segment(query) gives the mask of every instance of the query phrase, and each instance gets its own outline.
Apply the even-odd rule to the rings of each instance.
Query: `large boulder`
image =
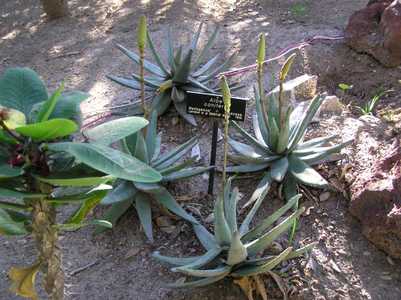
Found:
[[[356,141],[353,148],[349,154],[353,168],[350,189],[351,195],[350,210],[351,214],[358,218],[361,222],[363,234],[373,243],[379,248],[386,252],[393,257],[401,259],[401,151],[399,138],[386,136],[386,125],[382,123],[377,118],[369,117],[364,119],[352,122],[345,126],[345,132],[354,132]]]
[[[401,65],[401,0],[375,0],[369,2],[365,8],[354,13],[350,18],[345,31],[345,36],[347,44],[358,52],[367,53],[373,56],[385,66],[390,67],[395,67]]]

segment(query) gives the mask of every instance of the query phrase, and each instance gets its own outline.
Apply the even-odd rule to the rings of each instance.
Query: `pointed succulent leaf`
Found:
[[[328,182],[316,171],[311,167],[301,160],[293,155],[289,155],[289,171],[297,180],[303,184],[313,187],[320,188],[325,188],[328,186]]]
[[[102,218],[103,219],[110,222],[114,226],[117,222],[120,217],[130,208],[133,203],[133,199],[129,198],[129,199],[113,204],[111,208],[106,211]],[[108,228],[98,226],[95,231],[95,235],[103,232]]]
[[[292,110],[292,107],[290,106],[287,111],[286,114],[285,120],[283,124],[284,125],[283,128],[280,128],[280,131],[277,143],[277,153],[282,153],[287,149],[289,141],[290,129],[290,118]]]
[[[307,128],[310,123],[321,105],[324,98],[322,95],[317,95],[311,102],[307,109],[299,121],[295,126],[294,133],[290,140],[289,145],[289,151],[292,151],[296,147],[299,142],[304,136]]]
[[[232,234],[226,219],[224,209],[224,195],[220,194],[219,195],[216,201],[214,209],[214,223],[215,237],[217,242],[221,245],[230,245],[231,241],[231,238]]]
[[[262,136],[265,143],[266,144],[268,145],[270,140],[269,133],[268,120],[264,110],[262,101],[264,101],[259,94],[259,93],[256,87],[254,87],[255,100],[256,112],[259,128]]]
[[[236,141],[229,137],[228,142],[233,149],[237,152],[245,156],[247,156],[253,158],[260,158],[263,156],[257,152],[254,148],[245,144]]]
[[[165,113],[169,107],[171,103],[172,100],[169,92],[162,92],[154,97],[152,101],[151,107],[151,111],[157,111],[158,115],[161,115]]]
[[[209,167],[198,167],[188,168],[165,175],[163,177],[162,181],[166,182],[169,181],[173,181],[185,179],[204,173],[208,171],[213,168],[215,167],[213,166]]]
[[[31,210],[31,208],[25,205],[21,204],[13,203],[4,201],[0,201],[0,209],[4,209],[9,211],[20,212],[25,212]]]
[[[197,30],[195,34],[192,39],[190,48],[194,51],[196,50],[199,40],[201,32],[202,32],[203,25],[204,25],[202,21],[199,25]]]
[[[247,250],[243,243],[241,242],[241,238],[240,234],[237,230],[233,235],[228,253],[227,262],[226,262],[229,266],[233,266],[242,262],[246,260],[248,253],[247,255]]]
[[[49,145],[48,148],[53,151],[67,152],[78,160],[94,169],[118,178],[141,182],[159,182],[161,179],[161,175],[155,170],[137,159],[117,150],[107,147],[99,145],[80,143],[73,143],[66,142],[62,143],[54,143]]]
[[[44,101],[49,98],[46,88],[36,72],[27,68],[11,68],[6,70],[0,78],[0,105],[18,110],[22,112],[27,116],[28,116],[33,106],[37,103]]]
[[[60,97],[64,89],[64,83],[62,83],[58,89],[54,92],[48,100],[43,103],[39,112],[36,120],[39,122],[47,121],[53,112]]]
[[[16,128],[15,131],[24,136],[29,137],[36,141],[45,141],[65,137],[70,135],[78,130],[78,125],[74,122],[70,120],[66,119],[53,119],[41,122],[27,125]]]
[[[270,189],[272,181],[273,181],[270,171],[266,172],[265,172],[261,180],[250,198],[243,207],[244,208],[248,207],[259,199],[261,198],[263,200],[266,196]],[[246,226],[240,231],[242,232],[246,232],[248,227],[248,226],[244,225],[242,226]],[[243,221],[245,222],[243,224],[248,222]]]
[[[187,113],[186,108],[186,103],[182,102],[174,102],[174,105],[177,111],[180,115],[182,117],[189,123],[193,126],[197,126],[197,124],[195,119],[193,115]]]
[[[188,79],[191,84],[197,88],[198,88],[206,92],[212,93],[216,93],[215,92],[213,89],[209,88],[204,84],[191,76],[189,76]]]
[[[126,118],[114,119],[116,120],[109,121],[95,127],[85,131],[85,136],[97,144],[104,145],[109,145],[126,137],[137,132],[138,131],[148,125],[149,122],[145,119],[141,117],[124,117]]]
[[[154,160],[153,166],[156,168],[164,168],[170,166],[181,158],[196,145],[197,141],[197,137],[195,136],[190,139],[186,142],[170,151],[163,154],[155,161]]]
[[[175,214],[192,223],[193,223],[197,224],[198,222],[195,218],[185,211],[176,201],[173,197],[165,188],[161,188],[157,193],[153,193],[152,196],[153,198],[166,208]]]
[[[299,157],[301,160],[308,164],[313,165],[327,158],[332,154],[338,153],[341,149],[353,143],[353,139],[340,144],[329,147],[320,148],[321,152],[315,153],[310,155]]]
[[[283,158],[277,160],[272,163],[271,168],[271,176],[275,181],[280,182],[283,180],[287,172],[289,164],[288,160],[286,156],[281,157]]]
[[[216,62],[220,55],[221,54],[218,54],[211,59],[195,72],[191,75],[196,78],[200,76],[207,72]]]
[[[298,152],[296,151],[301,151],[305,149],[313,149],[314,147],[318,147],[322,146],[331,141],[339,137],[337,136],[339,135],[332,135],[328,136],[320,137],[308,140],[307,141],[302,143],[303,144],[298,144],[296,148],[294,149],[294,153]]]
[[[172,34],[171,29],[172,28],[168,27],[167,32],[167,53],[168,61],[171,71],[172,74],[174,74],[176,69],[174,58],[174,50],[172,40]]]
[[[180,65],[181,61],[182,54],[183,48],[182,44],[178,49],[176,53],[174,58],[174,62],[176,67],[176,72]]]
[[[165,181],[164,175],[165,176],[166,176],[172,173],[174,173],[194,164],[195,162],[196,164],[197,158],[195,157],[191,157],[191,158],[175,165],[173,165],[170,167],[169,167],[159,170],[163,177],[163,181]]]
[[[146,236],[149,240],[151,242],[153,242],[152,222],[151,201],[151,200],[147,194],[140,192],[136,195],[135,200],[135,207]]]
[[[125,201],[125,200],[130,199],[134,199],[134,198],[138,191],[137,190],[134,186],[132,182],[122,180],[110,191],[109,191],[107,195],[102,199],[101,204],[104,205],[114,204]]]
[[[186,96],[185,92],[180,89],[179,89],[175,86],[174,85],[171,91],[171,97],[174,102],[183,102],[185,100]]]
[[[261,144],[267,148],[267,144],[265,142],[262,134],[261,131],[259,124],[258,118],[256,114],[255,113],[252,117],[254,133],[257,141]]]
[[[293,197],[286,203],[286,204],[277,210],[271,215],[267,218],[265,219],[253,229],[245,233],[242,238],[245,241],[250,241],[257,238],[258,236],[262,234],[271,226],[282,216],[288,211],[298,202],[301,197],[301,195],[297,195]]]
[[[218,276],[213,277],[209,277],[202,279],[193,281],[185,282],[180,282],[168,284],[167,287],[174,288],[196,288],[210,285],[221,280],[226,277],[229,273],[229,271],[228,271]]]
[[[235,166],[231,166],[227,167],[227,172],[234,173],[246,173],[260,171],[265,169],[271,164],[268,162],[266,163],[250,164],[246,164]]]
[[[224,195],[225,203],[224,207],[225,211],[225,214],[227,222],[232,233],[233,233],[238,230],[237,221],[237,204],[239,196],[239,191],[237,187],[236,187],[229,193]],[[226,186],[227,186],[229,181],[231,178],[227,181]],[[231,187],[229,187],[230,189],[231,191]]]
[[[285,199],[287,200],[291,199],[297,195],[297,182],[296,178],[292,175],[288,173],[284,180],[283,185],[283,190]],[[298,206],[298,201],[297,201],[294,204],[294,206],[297,210]]]
[[[217,36],[219,32],[219,28],[217,25],[216,27],[210,38],[208,40],[206,44],[199,54],[193,65],[192,69],[197,69],[204,60],[208,54],[209,51],[214,44],[216,40]]]
[[[193,263],[202,258],[202,256],[184,257],[173,257],[165,256],[161,255],[159,251],[156,251],[152,253],[152,256],[162,262],[170,264],[176,266],[182,266],[187,265]]]
[[[270,150],[269,149],[263,141],[263,143],[260,141],[254,138],[235,122],[231,122],[231,123],[238,132],[252,145],[254,150],[259,154],[262,155],[262,153],[265,154],[271,154]]]
[[[165,76],[170,76],[170,73],[163,63],[161,59],[154,46],[153,42],[149,33],[149,31],[147,31],[147,40],[149,45],[149,49],[150,49],[155,60],[158,65],[163,72]]]
[[[153,89],[159,89],[160,87],[163,83],[164,82],[163,79],[157,79],[153,77],[144,77],[143,79],[145,86],[149,87]],[[131,74],[131,75],[134,79],[140,83],[142,80],[141,76],[134,73]]]
[[[140,84],[139,84],[138,80],[130,78],[122,77],[111,75],[107,75],[107,78],[123,86],[136,90],[140,90],[141,88]],[[145,91],[154,91],[156,88],[152,86],[153,87],[146,86],[145,84]]]
[[[144,68],[148,71],[158,76],[163,78],[165,75],[163,71],[156,65],[146,60],[144,62]],[[127,49],[121,45],[120,44],[116,44],[116,47],[129,57],[132,60],[139,65],[140,59],[139,55]]]
[[[155,153],[156,144],[157,130],[157,111],[152,111],[150,121],[146,131],[146,146],[148,154],[148,161],[151,161]]]
[[[246,245],[249,255],[253,256],[260,252],[264,250],[269,246],[282,234],[287,230],[300,215],[304,212],[304,208],[302,208],[292,214],[268,232],[263,235],[259,238],[253,241]]]
[[[147,146],[144,138],[142,132],[137,132],[136,134],[137,136],[136,141],[135,152],[134,157],[147,164],[149,163],[149,159],[148,158],[149,156]]]
[[[204,248],[209,251],[209,250],[217,248],[220,248],[219,245],[216,240],[214,235],[213,235],[203,226],[199,224],[193,224],[194,231],[198,239]]]
[[[226,61],[214,69],[214,70],[209,73],[202,76],[199,76],[198,78],[201,83],[206,83],[215,78],[218,74],[224,70],[226,70],[232,65],[237,53],[233,53]],[[230,89],[233,91],[233,88]],[[196,77],[195,74],[194,77]]]
[[[296,54],[294,53],[288,57],[280,71],[279,79],[281,82],[285,81],[286,78],[290,70],[296,56]]]
[[[281,253],[262,265],[251,266],[247,266],[239,269],[234,272],[234,275],[243,277],[244,276],[254,276],[256,275],[265,273],[273,269],[279,264],[285,260],[286,260],[288,256],[291,252],[292,251],[292,247],[290,247],[286,249]]]
[[[228,275],[231,269],[231,266],[229,266],[225,265],[225,266],[215,268],[215,269],[202,270],[196,269],[192,269],[185,266],[175,268],[175,270],[186,275],[196,277],[216,278],[217,276]]]
[[[305,246],[291,252],[289,254],[286,259],[288,260],[291,259],[299,257],[306,253],[311,251],[317,244],[318,246],[318,242],[313,242]]]
[[[205,254],[199,257],[199,258],[192,262],[188,264],[185,264],[183,267],[187,269],[198,269],[202,267],[215,259],[222,251],[222,249],[218,248],[213,248],[209,250],[205,253]],[[179,268],[173,268],[172,270],[173,272],[177,271],[181,271],[177,269]]]

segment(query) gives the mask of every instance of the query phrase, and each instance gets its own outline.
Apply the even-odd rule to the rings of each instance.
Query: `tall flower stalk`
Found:
[[[221,87],[223,98],[225,115],[224,116],[224,159],[223,164],[224,162],[223,169],[223,186],[225,186],[226,180],[226,168],[227,164],[228,142],[228,135],[229,121],[231,109],[231,94],[230,89],[225,76],[222,76],[221,81]]]
[[[139,51],[140,59],[139,66],[140,64],[140,95],[142,108],[144,113],[144,116],[147,120],[148,114],[145,102],[145,88],[144,69],[145,55],[145,51],[147,35],[147,29],[146,18],[145,16],[141,16],[139,20],[137,36],[137,42]]]

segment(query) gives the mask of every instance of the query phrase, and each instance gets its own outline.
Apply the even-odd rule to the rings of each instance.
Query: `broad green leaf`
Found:
[[[25,126],[19,127],[15,129],[18,133],[24,136],[30,137],[34,140],[39,141],[53,140],[59,138],[68,136],[72,134],[78,130],[78,125],[74,122],[70,120],[66,119],[52,119],[47,121],[31,124]]]
[[[16,139],[14,138],[9,134],[3,130],[0,129],[0,141],[1,143],[10,144],[14,144],[14,145],[18,143]]]
[[[24,113],[15,109],[4,107],[0,105],[0,111],[2,112],[4,124],[9,128],[7,129],[13,130],[18,127],[23,126],[26,124],[26,118]]]
[[[23,169],[18,167],[12,167],[11,165],[7,164],[1,164],[0,167],[0,179],[10,178],[19,176],[23,174]]]
[[[63,151],[68,153],[73,156],[78,160],[94,169],[105,173],[117,178],[120,178],[133,181],[144,182],[159,182],[162,178],[160,174],[156,171],[137,159],[117,150],[105,146],[90,144],[66,142],[64,143],[55,143],[48,146],[51,151]]]
[[[43,197],[45,196],[45,194],[37,193],[20,192],[20,191],[11,190],[3,188],[0,188],[0,198],[6,198],[27,199],[31,199]]]
[[[141,117],[126,117],[107,122],[85,131],[85,135],[91,140],[92,140],[97,144],[105,145],[109,145],[126,137],[130,135],[135,133],[146,126],[149,122],[145,119]]]
[[[328,182],[316,171],[314,169],[298,158],[290,154],[289,159],[289,171],[297,180],[303,184],[313,187],[320,188],[324,188],[328,186]]]
[[[104,220],[92,220],[88,222],[78,223],[74,223],[58,224],[54,226],[59,230],[68,231],[75,231],[84,227],[88,226],[93,225],[105,228],[106,229],[110,229],[112,228],[112,224],[108,221]]]
[[[36,176],[36,177],[39,181],[44,182],[50,184],[54,186],[73,186],[78,187],[93,186],[101,184],[103,184],[112,180],[114,180],[112,176],[90,177],[85,177],[71,176],[70,178],[69,174],[62,174],[63,177],[55,175],[54,175],[47,177]]]
[[[22,112],[27,116],[30,112],[34,104],[44,101],[48,98],[47,90],[37,73],[30,69],[26,68],[11,68],[6,70],[4,74],[0,78],[0,105],[18,110]]]
[[[0,208],[0,235],[24,235],[28,233],[23,222],[16,222],[10,215],[6,210]]]
[[[147,194],[141,192],[136,195],[135,200],[135,207],[137,211],[138,215],[146,236],[149,239],[150,243],[154,241],[153,237],[152,226],[151,200]]]
[[[40,269],[41,263],[38,262],[32,266],[25,268],[19,268],[13,267],[9,270],[8,275],[11,281],[11,285],[10,290],[17,295],[25,298],[29,298],[32,300],[39,300],[37,293],[35,289],[35,284],[36,276]]]
[[[47,101],[45,101],[43,105],[42,105],[37,117],[37,122],[42,122],[47,121],[54,110],[59,99],[64,89],[64,83],[62,83],[59,88],[55,91]]]
[[[101,191],[96,191],[91,194],[89,198],[84,201],[81,205],[79,209],[71,216],[67,222],[68,225],[68,223],[75,224],[79,224],[83,221],[93,208],[97,206],[101,201],[107,193],[107,191],[103,190],[99,190]]]

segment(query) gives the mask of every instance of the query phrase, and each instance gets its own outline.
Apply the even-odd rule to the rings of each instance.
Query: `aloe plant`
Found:
[[[159,204],[175,214],[192,223],[197,223],[196,219],[189,214],[178,204],[174,198],[163,185],[167,183],[185,179],[202,173],[208,171],[212,167],[194,167],[197,158],[192,158],[182,161],[182,158],[197,144],[197,137],[195,136],[172,150],[165,153],[161,153],[161,133],[157,134],[157,112],[153,111],[149,125],[144,132],[139,131],[135,134],[120,140],[122,147],[127,154],[143,162],[159,172],[162,175],[160,183],[143,183],[136,180],[126,180],[120,179],[115,182],[115,188],[100,202],[104,205],[111,205],[111,208],[104,214],[104,219],[109,221],[113,224],[133,205],[137,212],[145,234],[149,240],[153,242],[151,203],[153,199]],[[95,143],[109,144],[110,140],[103,140],[104,132],[119,125],[112,122],[101,125],[86,132],[87,137]],[[103,231],[103,228],[99,228],[97,232]]]
[[[35,288],[35,280],[37,272],[42,271],[44,288],[51,299],[62,299],[64,294],[64,280],[60,249],[58,245],[58,231],[63,230],[74,230],[89,224],[93,224],[110,227],[110,223],[103,220],[85,221],[86,216],[101,200],[112,186],[105,184],[116,178],[121,177],[144,182],[158,182],[161,178],[160,174],[146,165],[118,151],[108,147],[72,142],[71,135],[79,131],[79,124],[72,120],[80,120],[79,103],[89,96],[81,92],[63,93],[63,84],[49,97],[46,87],[34,71],[24,68],[14,68],[6,71],[0,79],[0,234],[8,236],[32,235],[37,244],[38,258],[32,266],[25,268],[12,268],[9,273],[12,284],[11,290],[24,297],[38,300]],[[62,224],[56,220],[56,210],[66,204],[74,204],[79,206]],[[143,118],[132,117],[124,121],[130,126],[136,125],[139,130],[148,123]],[[137,128],[130,128],[128,134],[133,134]]]
[[[193,225],[196,236],[206,252],[201,256],[181,257],[171,257],[162,255],[158,252],[154,252],[153,256],[157,259],[173,266],[171,270],[185,275],[195,280],[169,284],[170,287],[179,288],[202,287],[216,282],[226,278],[234,278],[251,277],[266,273],[272,270],[282,262],[299,256],[312,249],[315,244],[314,242],[296,250],[292,247],[288,247],[277,255],[265,252],[291,225],[303,212],[305,208],[300,208],[285,218],[282,218],[293,206],[301,196],[297,195],[291,198],[286,204],[264,220],[259,224],[250,229],[250,225],[258,208],[255,204],[240,226],[237,217],[238,188],[231,189],[232,178],[229,178],[222,193],[217,198],[214,208],[214,233],[209,232],[205,227],[199,224]],[[279,223],[274,226],[275,222]]]
[[[219,65],[215,66],[221,54],[218,54],[208,61],[205,60],[214,44],[218,35],[218,26],[214,31],[202,49],[198,50],[197,48],[203,25],[201,22],[192,40],[191,44],[187,46],[182,45],[174,49],[171,33],[169,28],[167,39],[167,64],[163,62],[160,55],[155,48],[149,32],[147,34],[148,45],[156,64],[146,60],[144,62],[144,68],[151,74],[143,79],[146,86],[146,90],[154,93],[150,111],[156,110],[159,115],[163,114],[172,102],[178,113],[189,123],[196,126],[196,122],[194,117],[186,112],[186,91],[199,91],[215,93],[217,86],[212,84],[215,76],[227,69],[231,64],[234,58],[234,54],[229,57],[225,62]],[[141,76],[133,73],[131,78],[109,75],[108,78],[121,85],[136,90],[141,90]],[[130,58],[135,64],[140,64],[140,55],[130,51],[121,45],[117,44],[117,48]],[[139,103],[135,107],[134,111],[139,114],[145,113]]]
[[[228,171],[233,173],[250,172],[263,172],[263,176],[256,189],[246,206],[265,197],[273,181],[281,183],[286,198],[290,200],[297,192],[297,185],[301,184],[315,188],[326,188],[328,183],[313,167],[351,143],[351,140],[340,144],[325,146],[329,142],[335,140],[337,136],[320,137],[303,141],[308,127],[324,100],[324,95],[317,95],[311,102],[300,118],[296,119],[297,114],[293,114],[293,108],[284,95],[285,86],[285,79],[290,69],[294,56],[290,56],[284,65],[280,73],[280,87],[265,95],[262,84],[261,67],[263,63],[259,63],[259,87],[254,89],[256,108],[256,113],[253,117],[253,127],[255,136],[253,136],[236,123],[232,121],[233,125],[247,143],[243,143],[230,138],[229,143],[237,154],[229,157],[237,165],[228,167]],[[260,41],[259,49],[265,47],[263,37]],[[264,54],[264,49],[258,51]]]

